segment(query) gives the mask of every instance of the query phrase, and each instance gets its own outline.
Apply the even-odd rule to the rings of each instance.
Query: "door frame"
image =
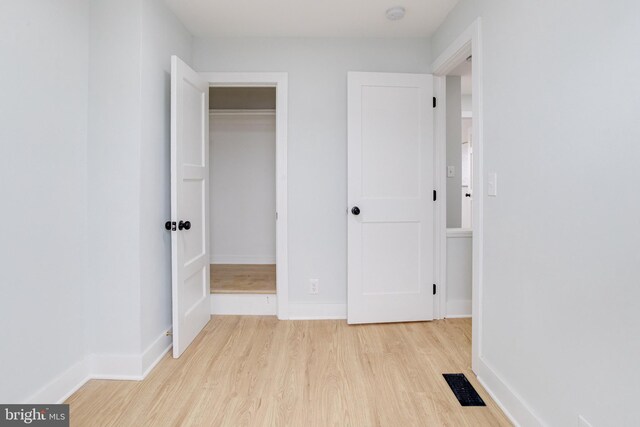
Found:
[[[474,150],[473,165],[474,200],[472,216],[473,231],[472,240],[472,371],[478,375],[481,368],[482,346],[483,272],[483,201],[484,193],[483,170],[483,59],[481,18],[477,18],[467,29],[454,40],[432,64],[432,70],[434,77],[434,93],[439,103],[435,111],[436,179],[436,188],[440,194],[446,194],[446,103],[445,76],[466,59],[469,55],[473,55],[472,89],[472,126]],[[436,279],[439,286],[439,296],[436,300],[434,314],[440,319],[446,318],[446,257],[447,249],[446,226],[446,203],[441,202],[436,208]]]
[[[281,320],[289,319],[288,255],[288,197],[287,174],[288,89],[288,73],[284,72],[199,72],[200,76],[209,82],[209,86],[224,87],[276,87],[276,93],[276,216],[276,283],[277,317]]]

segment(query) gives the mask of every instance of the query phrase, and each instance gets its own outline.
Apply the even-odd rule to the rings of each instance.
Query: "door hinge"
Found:
[[[433,108],[436,108],[437,104],[437,102],[436,97],[433,97]]]
[[[436,295],[437,288],[436,284],[433,284],[433,295]]]
[[[437,194],[436,190],[433,190],[433,201],[436,201],[437,199]]]

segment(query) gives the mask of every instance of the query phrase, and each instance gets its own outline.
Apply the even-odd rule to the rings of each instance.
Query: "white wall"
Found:
[[[637,160],[640,156],[640,129],[637,118],[640,107],[640,56],[639,2],[632,1],[568,1],[508,2],[493,0],[462,0],[433,38],[434,58],[478,16],[483,19],[485,172],[498,172],[498,197],[484,199],[484,267],[482,360],[546,425],[577,426],[579,413],[594,426],[635,425],[640,417],[640,408],[636,402],[640,373],[637,368],[640,351],[639,279],[640,275],[640,193],[634,190],[640,180]],[[505,391],[498,388],[498,395],[525,425],[536,425]]]
[[[7,64],[4,68],[0,106],[0,139],[6,146],[2,158],[0,194],[8,209],[3,209],[2,220],[7,225],[0,249],[3,262],[0,275],[3,284],[0,311],[4,326],[0,394],[0,402],[58,402],[90,376],[139,378],[171,341],[163,333],[171,326],[168,236],[162,227],[169,210],[169,56],[174,53],[190,62],[191,36],[161,2],[151,0],[125,1],[102,0],[84,1],[62,0],[54,3],[38,1],[9,2],[1,7],[0,23],[7,36],[0,39],[0,46]]]
[[[3,2],[0,8],[0,48],[3,60],[0,95],[0,187],[2,235],[0,242],[0,323],[2,327],[0,375],[0,403],[16,403],[28,400],[45,385],[83,359],[86,349],[84,320],[88,314],[83,305],[84,288],[86,281],[86,143],[87,133],[89,8],[86,2],[78,0],[61,0],[54,2],[32,1]]]
[[[447,267],[446,271],[447,291],[446,293],[447,317],[462,317],[471,315],[472,297],[472,236],[470,230],[452,229],[447,229]]]
[[[140,90],[140,32],[141,12],[139,3],[123,0],[93,0],[91,4],[89,84],[88,206],[89,270],[92,278],[88,283],[91,289],[87,301],[91,314],[90,352],[97,354],[125,356],[139,353],[140,347],[140,146],[141,127]]]
[[[170,55],[176,53],[189,62],[191,37],[178,21],[168,12],[164,3],[150,0],[127,1],[95,0],[91,2],[91,32],[89,150],[89,220],[91,291],[88,299],[93,315],[91,350],[95,374],[139,376],[157,352],[167,347],[170,341],[164,334],[171,325],[170,290],[170,236],[164,229],[164,223],[169,217],[169,131]]]
[[[461,118],[461,80],[459,76],[446,76],[446,157],[447,167],[453,166],[455,170],[454,177],[446,177],[447,228],[461,228],[462,203],[461,199],[462,157],[462,151],[461,146],[462,138],[461,133],[462,129]]]
[[[469,112],[469,114],[472,110],[472,96],[470,95],[462,95],[461,100],[461,107],[463,112]]]
[[[210,200],[211,262],[225,264],[275,264],[275,196],[275,115],[236,114],[232,115],[214,115],[210,115]]]
[[[211,40],[194,38],[193,63],[198,71],[286,71],[289,76],[288,182],[289,210],[289,297],[291,302],[346,303],[346,240],[347,156],[346,91],[347,71],[428,72],[431,60],[428,39],[219,39]],[[319,295],[308,295],[309,278],[320,278]]]

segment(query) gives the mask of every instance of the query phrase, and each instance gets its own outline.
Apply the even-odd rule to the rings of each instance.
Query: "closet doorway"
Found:
[[[272,87],[210,87],[209,93],[210,183],[210,285],[212,294],[276,294],[276,178],[275,174],[276,152],[276,89]]]
[[[209,201],[208,205],[211,308],[212,314],[276,315],[280,318],[287,318],[286,310],[288,305],[286,254],[286,74],[272,72],[267,75],[248,73],[200,73],[209,83]]]

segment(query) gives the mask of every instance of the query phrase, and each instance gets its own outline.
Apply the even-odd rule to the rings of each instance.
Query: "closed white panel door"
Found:
[[[351,72],[348,76],[348,324],[433,320],[434,217],[433,184],[434,145],[433,140],[432,75]]]
[[[206,211],[208,204],[209,167],[208,122],[208,83],[176,56],[172,56],[171,127],[171,210],[174,229],[172,233],[172,305],[173,327],[173,355],[176,359],[181,355],[210,319],[210,307],[209,298],[210,292],[208,222]]]

